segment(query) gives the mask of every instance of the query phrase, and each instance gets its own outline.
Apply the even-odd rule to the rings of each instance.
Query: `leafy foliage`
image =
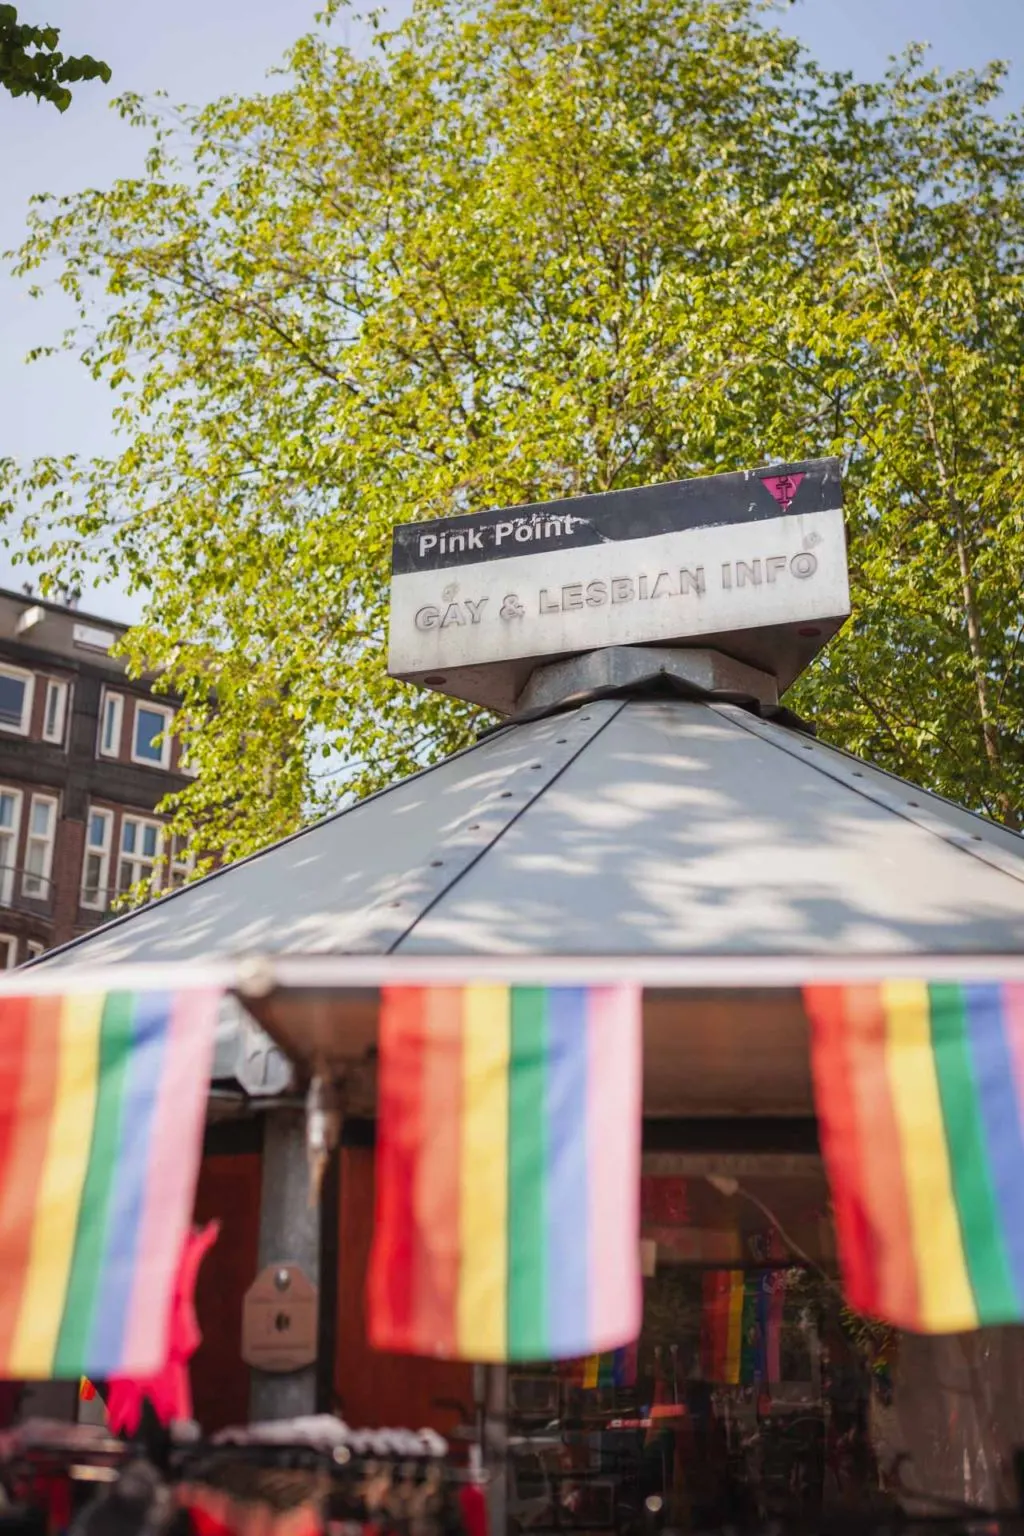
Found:
[[[876,1319],[866,1318],[845,1306],[841,1315],[843,1331],[849,1339],[866,1368],[876,1375],[883,1375],[891,1371],[898,1355],[899,1335],[895,1328]]]
[[[53,27],[19,23],[16,6],[0,3],[0,83],[12,96],[33,95],[40,101],[48,101],[64,112],[73,100],[69,84],[98,78],[107,83],[112,76],[108,65],[87,55],[67,57],[59,48],[60,31]]]
[[[159,119],[130,97],[121,109],[152,141],[144,176],[35,208],[19,271],[56,270],[81,319],[64,343],[113,391],[122,449],[109,459],[47,458],[6,475],[8,509],[19,537],[55,580],[75,582],[90,557],[149,595],[146,619],[128,641],[134,666],[158,666],[187,702],[182,725],[202,774],[181,799],[180,820],[239,855],[348,793],[361,793],[465,742],[477,717],[471,709],[391,684],[384,671],[389,535],[393,522],[834,452],[845,458],[856,617],[792,696],[828,737],[1014,825],[1024,789],[1022,643],[1024,130],[1019,118],[994,116],[1000,70],[942,78],[914,51],[874,85],[822,72],[796,43],[768,27],[755,0],[419,0],[414,16],[361,61],[331,40],[331,16],[293,48],[276,91]]]

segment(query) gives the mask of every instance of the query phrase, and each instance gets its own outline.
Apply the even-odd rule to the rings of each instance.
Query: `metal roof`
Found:
[[[1007,955],[1024,949],[1024,839],[787,727],[734,704],[630,696],[600,699],[531,722],[508,725],[462,752],[247,859],[128,915],[46,957],[45,964],[191,961],[244,954],[555,955]]]

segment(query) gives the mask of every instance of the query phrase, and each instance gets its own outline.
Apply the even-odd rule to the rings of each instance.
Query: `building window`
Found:
[[[122,821],[121,844],[118,873],[118,892],[124,894],[143,881],[148,881],[156,889],[155,866],[161,853],[162,843],[162,827],[160,823],[125,816]]]
[[[123,697],[115,693],[105,693],[102,706],[100,726],[99,754],[108,757],[116,757],[120,756],[121,744],[123,708]]]
[[[109,905],[109,876],[113,814],[109,811],[91,808],[87,825],[81,904],[85,907],[103,910]]]
[[[175,835],[171,840],[171,846],[169,862],[169,886],[173,889],[179,889],[186,883],[194,867],[194,856],[188,849],[187,839]]]
[[[24,895],[43,900],[49,895],[57,815],[57,800],[46,796],[33,796],[31,800],[22,887]]]
[[[46,686],[46,691],[43,726],[43,740],[63,746],[68,696],[68,686],[66,682],[56,679],[48,679]]]
[[[33,695],[34,679],[31,673],[4,665],[0,667],[0,729],[19,734],[26,735],[29,729]]]
[[[11,935],[0,935],[0,970],[6,970],[15,968],[17,964],[17,955],[18,941],[16,937]]]
[[[146,764],[166,769],[170,766],[171,743],[169,731],[173,716],[173,711],[141,703],[136,703],[132,748],[132,760],[137,763]]]
[[[9,906],[13,895],[21,812],[22,797],[19,791],[0,788],[0,904]]]
[[[45,946],[41,941],[28,940],[26,943],[27,959],[30,960],[37,958],[43,954],[45,950]]]

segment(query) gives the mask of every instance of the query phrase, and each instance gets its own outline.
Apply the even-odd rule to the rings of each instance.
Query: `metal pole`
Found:
[[[319,1204],[310,1205],[305,1110],[301,1108],[278,1108],[267,1111],[264,1128],[259,1246],[259,1269],[274,1264],[290,1263],[300,1267],[313,1285],[319,1286],[320,1228]],[[315,1364],[298,1372],[270,1373],[255,1369],[251,1373],[250,1415],[253,1421],[284,1419],[316,1412],[317,1403],[317,1369]]]
[[[484,1439],[484,1465],[488,1475],[487,1493],[489,1528],[493,1536],[504,1536],[507,1527],[508,1475],[508,1372],[506,1366],[490,1366],[485,1368],[485,1414],[483,1423]]]

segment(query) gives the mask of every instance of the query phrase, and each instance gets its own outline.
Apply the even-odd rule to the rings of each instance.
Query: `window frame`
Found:
[[[180,889],[187,883],[195,868],[196,858],[194,850],[186,844],[184,858],[177,856],[177,848],[182,839],[173,835],[165,837],[166,853],[166,877],[165,884],[168,891]],[[178,873],[182,876],[180,884],[174,879]]]
[[[158,704],[148,699],[136,699],[133,714],[130,750],[131,760],[134,764],[167,772],[170,768],[172,741],[169,733],[174,717],[174,709]],[[159,747],[160,757],[159,762],[144,756],[139,756],[136,749],[139,724],[139,714],[142,709],[164,718],[164,723],[162,731],[155,733],[164,737]]]
[[[102,696],[97,745],[97,756],[112,759],[120,758],[123,738],[124,695],[115,691],[105,689]],[[108,749],[105,745],[108,704],[113,706],[116,723],[113,743]]]
[[[55,677],[47,677],[45,681],[44,704],[42,726],[42,739],[48,743],[63,746],[65,741],[70,686],[67,680]],[[55,693],[59,700],[54,728],[52,732],[48,729],[49,721],[51,692]]]
[[[135,888],[145,876],[139,874],[124,887],[121,880],[121,865],[126,862],[136,865],[150,865],[149,882],[150,891],[154,894],[161,889],[161,861],[164,853],[165,825],[149,816],[126,813],[121,816],[118,844],[115,890],[119,898]],[[127,853],[124,848],[124,832],[130,823],[141,831],[151,827],[156,829],[156,848],[152,858],[137,852]]]
[[[83,854],[79,900],[80,906],[88,910],[105,911],[110,903],[110,870],[115,816],[113,810],[103,807],[90,805],[86,821],[86,837]],[[101,878],[95,888],[96,894],[93,899],[87,899],[86,893],[94,889],[87,881],[88,861],[91,855],[100,859]],[[106,830],[102,848],[89,843],[90,823],[95,815],[103,818]]]
[[[32,793],[29,798],[29,812],[26,830],[21,880],[22,894],[29,899],[43,901],[48,899],[52,882],[52,873],[59,816],[59,797],[43,793]],[[32,824],[34,810],[37,804],[47,805],[51,809],[50,831],[45,841],[39,834],[34,832]],[[45,847],[42,872],[31,871],[28,866],[30,845],[44,841]],[[43,887],[42,891],[31,890],[29,881],[39,881]]]
[[[0,840],[6,836],[10,837],[13,850],[13,859],[9,866],[0,861],[0,907],[10,907],[13,899],[15,883],[18,871],[17,861],[24,804],[24,791],[7,784],[0,784],[0,795],[6,794],[11,796],[14,802],[14,811],[10,828],[0,826]]]
[[[31,729],[35,682],[35,676],[32,672],[0,661],[0,677],[9,677],[24,684],[24,691],[20,723],[15,725],[0,720],[0,731],[13,735],[28,736]]]
[[[30,960],[38,958],[45,952],[46,946],[42,941],[30,939],[26,941],[26,960]]]
[[[18,965],[18,937],[12,934],[0,933],[0,946],[4,946],[3,951],[7,956],[7,960],[5,964],[0,965],[0,972],[15,969]]]

